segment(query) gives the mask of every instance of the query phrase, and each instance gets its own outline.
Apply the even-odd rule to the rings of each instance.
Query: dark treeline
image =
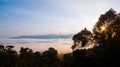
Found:
[[[61,62],[59,62],[57,50],[55,50],[55,49],[51,47],[46,51],[42,52],[44,53],[37,52],[33,52],[33,50],[29,48],[25,48],[21,47],[21,50],[20,48],[19,54],[14,50],[13,49],[14,46],[8,46],[4,47],[3,45],[0,45],[0,67],[59,67],[59,63]]]
[[[91,32],[85,28],[73,36],[73,42],[74,42],[71,48],[74,50],[70,53],[66,54],[64,54],[62,58],[59,58],[58,55],[58,51],[51,47],[48,50],[41,53],[42,52],[33,52],[33,50],[29,48],[23,48],[22,46],[18,54],[14,49],[13,51],[14,46],[6,46],[0,45],[0,67],[120,67],[120,13],[115,13],[117,12],[112,9],[110,9],[110,10],[100,16],[99,19],[95,25],[92,32]]]

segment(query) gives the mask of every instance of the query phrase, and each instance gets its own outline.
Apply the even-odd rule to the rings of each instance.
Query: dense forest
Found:
[[[105,13],[100,16],[98,20],[94,26],[93,30],[92,32],[88,30],[85,28],[73,36],[72,41],[73,39],[73,44],[71,48],[74,51],[70,52],[72,53],[64,54],[61,59],[59,56],[57,50],[51,47],[46,51],[42,52],[34,52],[32,49],[28,48],[21,47],[19,53],[17,51],[13,50],[14,46],[9,45],[9,46],[0,45],[0,67],[92,67],[90,66],[99,67],[119,67],[120,65],[120,13],[118,13],[112,9],[110,9]]]

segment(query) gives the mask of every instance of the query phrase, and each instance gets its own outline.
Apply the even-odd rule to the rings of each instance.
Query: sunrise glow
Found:
[[[101,26],[101,31],[105,31],[106,27],[105,26]]]

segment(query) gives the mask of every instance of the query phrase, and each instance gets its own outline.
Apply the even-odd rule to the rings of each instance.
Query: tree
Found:
[[[81,31],[73,36],[74,45],[72,47],[74,50],[79,45],[83,46],[80,48],[82,48],[87,45],[88,45],[89,40],[95,44],[98,45],[90,49],[86,50],[83,49],[75,50],[72,52],[73,56],[72,56],[74,65],[72,66],[81,67],[79,66],[84,67],[92,66],[95,67],[116,67],[120,66],[120,38],[120,13],[115,13],[117,12],[112,9],[110,9],[110,10],[106,12],[107,13],[101,15],[99,19],[95,25],[93,29],[93,33],[91,33],[90,38],[90,40],[88,35],[85,34],[87,33],[81,34],[82,33],[87,31],[85,29]],[[93,42],[95,41],[96,43]]]
[[[93,29],[93,33],[96,40],[97,39],[98,42],[101,42],[103,40],[107,40],[111,39],[116,40],[114,39],[119,40],[120,40],[120,34],[119,36],[120,32],[120,14],[118,13],[116,13],[116,10],[115,12],[112,8],[104,14],[100,16],[100,17],[98,21],[95,25]]]
[[[0,45],[0,67],[3,67],[6,57],[5,56],[5,50],[4,45]]]
[[[95,25],[93,29],[93,31],[94,39],[98,42],[99,46],[96,48],[94,48],[93,53],[98,54],[96,55],[100,56],[100,59],[104,59],[105,60],[100,60],[102,65],[105,64],[109,67],[108,65],[113,66],[117,67],[115,66],[120,65],[117,63],[120,63],[120,56],[119,58],[120,54],[119,56],[120,52],[120,14],[115,11],[112,9],[110,9],[110,10],[105,13],[106,14],[101,15],[99,19]],[[95,52],[96,51],[98,52]]]
[[[20,61],[18,62],[22,63],[20,65],[29,67],[33,67],[34,63],[33,65],[34,61],[34,54],[32,49],[28,48],[21,47],[21,50],[19,51],[20,53],[19,57],[20,55]]]
[[[88,30],[85,28],[78,33],[74,35],[72,39],[73,39],[74,43],[74,44],[71,48],[74,50],[76,48],[80,49],[78,48],[83,47],[87,45],[88,41],[90,41],[92,37],[92,33]]]
[[[59,65],[58,53],[57,50],[53,49],[55,48],[50,47],[48,50],[43,52],[42,58],[43,66],[52,67],[58,67]]]
[[[4,62],[5,60],[4,65],[6,67],[15,67],[18,61],[17,62],[18,56],[18,55],[16,51],[12,49],[15,47],[11,45],[8,45],[8,47],[7,45],[5,49],[4,47]]]

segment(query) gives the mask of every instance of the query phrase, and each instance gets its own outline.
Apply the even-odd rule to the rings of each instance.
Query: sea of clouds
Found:
[[[57,49],[59,53],[64,53],[73,51],[71,50],[71,46],[73,43],[71,39],[0,39],[0,44],[5,46],[10,45],[16,46],[14,47],[14,51],[15,50],[19,52],[20,48],[23,47],[27,47],[33,49],[33,51],[38,51],[42,52],[46,50],[48,50],[49,47],[52,47],[56,49],[56,51]]]

